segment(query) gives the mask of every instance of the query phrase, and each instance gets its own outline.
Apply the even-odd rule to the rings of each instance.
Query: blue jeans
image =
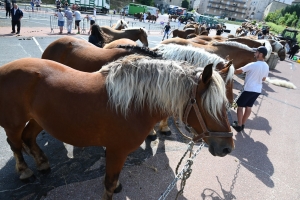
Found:
[[[166,35],[168,40],[168,32],[170,31],[165,31],[164,34],[163,39],[164,39]]]

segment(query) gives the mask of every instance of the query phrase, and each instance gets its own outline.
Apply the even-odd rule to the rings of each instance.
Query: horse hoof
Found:
[[[118,193],[121,192],[122,188],[122,184],[120,182],[119,184],[114,191],[114,193]]]
[[[22,180],[24,180],[28,179],[33,175],[33,171],[28,168],[25,169],[25,170],[21,172],[21,174],[19,178]]]
[[[157,135],[156,134],[154,135],[148,135],[147,138],[148,139],[151,141],[153,141],[157,139]]]
[[[171,131],[168,131],[164,132],[166,131],[161,131],[161,134],[168,136],[170,136],[171,135]]]

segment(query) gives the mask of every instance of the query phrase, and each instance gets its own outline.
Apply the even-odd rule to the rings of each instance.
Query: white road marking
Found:
[[[35,38],[36,37],[32,37],[35,42],[39,48],[42,53],[44,52],[44,51],[38,42]]]

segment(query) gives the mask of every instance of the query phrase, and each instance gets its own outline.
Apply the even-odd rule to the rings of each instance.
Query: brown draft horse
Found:
[[[153,56],[156,57],[150,50],[150,52],[145,49],[141,49],[144,51],[134,51],[134,49],[123,49],[117,48],[119,44],[136,46],[137,45],[134,41],[127,39],[122,39],[116,40],[108,44],[102,49],[100,49],[89,43],[83,40],[71,37],[63,37],[51,43],[45,50],[41,58],[52,60],[61,63],[78,70],[88,72],[93,72],[99,70],[103,65],[126,55],[135,53]],[[217,56],[209,55],[200,49],[191,47],[187,48],[186,47],[177,45],[171,48],[171,45],[167,47],[161,46],[155,49],[161,53],[165,59],[180,60],[185,60],[194,65],[199,66],[197,65],[205,66],[210,63],[214,63],[214,66],[220,70],[224,68],[224,60]],[[232,76],[227,73],[223,72],[224,81],[226,84],[226,96],[231,104],[233,100],[232,81]],[[159,130],[163,132],[168,132],[170,130],[167,128],[166,122],[160,124]],[[150,134],[155,135],[155,131]],[[110,50],[104,50],[106,49],[112,49]],[[177,51],[180,51],[179,55]]]
[[[190,45],[195,47],[202,48],[211,53],[217,54],[219,56],[225,59],[228,55],[232,60],[233,58],[233,64],[235,68],[236,69],[237,69],[251,62],[255,62],[254,56],[254,52],[251,48],[239,43],[235,42],[225,42],[217,43],[217,42],[212,45],[204,45],[195,43],[185,39],[179,38],[170,38],[159,43],[164,44],[170,44],[175,43],[173,44],[187,45],[185,46]]]
[[[195,33],[196,29],[194,28],[187,28],[189,29],[182,30],[176,29],[172,31],[171,32],[169,35],[172,33],[173,33],[173,39],[174,37],[185,38],[183,39],[187,38],[188,35],[194,33]]]
[[[129,27],[127,22],[125,20],[121,19],[119,20],[118,20],[116,24],[113,24],[111,28],[116,30],[120,30],[125,29]]]
[[[61,141],[78,147],[95,146],[106,146],[106,172],[104,184],[105,188],[102,199],[112,199],[114,190],[121,187],[118,178],[128,154],[137,149],[157,122],[168,116],[182,117],[184,114],[185,123],[194,128],[203,138],[208,145],[210,153],[215,156],[224,156],[231,152],[234,147],[232,136],[226,113],[225,103],[226,105],[225,87],[220,75],[213,70],[211,65],[205,67],[201,74],[196,68],[185,63],[166,60],[154,60],[148,57],[131,55],[106,65],[100,72],[90,73],[78,71],[59,63],[48,60],[32,58],[23,58],[0,67],[0,93],[3,94],[0,103],[0,124],[5,130],[8,142],[14,154],[16,161],[16,168],[21,174],[20,179],[27,179],[34,174],[28,167],[22,155],[22,149],[34,157],[38,170],[46,170],[50,168],[48,159],[36,143],[36,137],[42,129]],[[190,98],[195,98],[195,103],[190,111]],[[31,127],[28,121],[36,126]],[[188,112],[183,112],[186,107]]]
[[[109,49],[99,48],[92,44],[84,40],[72,37],[63,37],[56,40],[49,45],[42,54],[42,58],[52,60],[66,65],[78,70],[86,72],[94,72],[100,70],[102,66],[119,58],[128,55],[136,53],[134,50],[128,50],[119,48]],[[151,56],[147,51],[145,51],[145,55]],[[110,46],[109,44],[105,47],[107,48]],[[142,51],[138,51],[139,53],[143,53]],[[113,46],[116,44],[114,43],[111,45]]]
[[[148,45],[148,41],[147,36],[148,38],[147,31],[143,28],[131,28],[120,30],[115,30],[110,27],[106,26],[101,26],[100,29],[101,32],[104,40],[105,45],[106,44],[118,39],[125,38],[126,38],[130,39],[134,41],[140,40],[143,45],[147,47]]]
[[[150,22],[155,23],[157,19],[158,18],[154,15],[151,15],[151,13],[149,11],[148,14],[146,18],[148,21],[148,22],[152,21]]]
[[[176,20],[179,16],[177,15],[169,15],[169,21],[174,21],[172,20],[173,18],[175,22]]]

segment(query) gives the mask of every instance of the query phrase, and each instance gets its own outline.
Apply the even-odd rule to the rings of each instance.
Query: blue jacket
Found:
[[[23,13],[19,8],[17,9],[15,15],[14,12],[14,8],[12,8],[11,11],[12,21],[19,21],[20,18],[23,17]]]

